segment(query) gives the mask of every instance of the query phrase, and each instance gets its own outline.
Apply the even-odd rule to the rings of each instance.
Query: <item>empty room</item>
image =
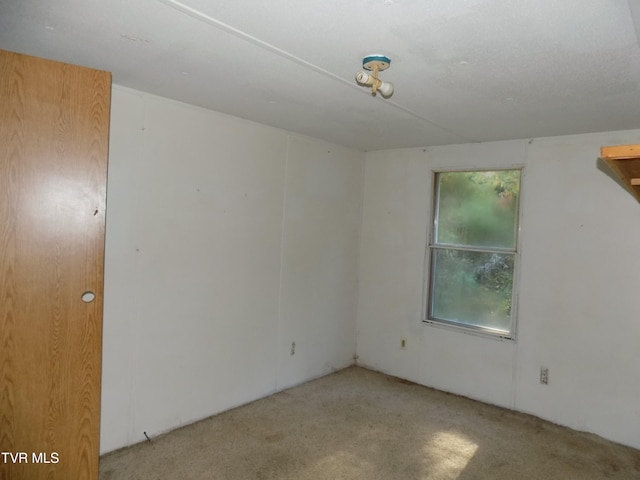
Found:
[[[0,1],[0,480],[224,480],[249,479],[584,480],[640,478],[640,325],[636,296],[640,293],[640,16],[639,0],[436,0],[270,1],[168,0]]]

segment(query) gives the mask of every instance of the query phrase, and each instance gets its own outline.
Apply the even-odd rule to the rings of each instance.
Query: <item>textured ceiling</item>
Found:
[[[364,150],[436,145],[640,128],[640,0],[202,0],[0,0],[0,48],[111,71],[114,83]],[[391,67],[380,76],[395,85],[395,94],[388,100],[371,96],[370,91],[355,84],[354,77],[364,55],[381,52],[392,59]]]

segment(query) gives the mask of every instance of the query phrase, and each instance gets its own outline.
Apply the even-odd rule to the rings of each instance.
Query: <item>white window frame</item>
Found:
[[[430,197],[431,202],[429,228],[425,253],[424,285],[423,292],[423,323],[427,325],[495,339],[515,341],[516,337],[518,296],[521,248],[522,199],[523,185],[525,170],[522,165],[503,166],[491,168],[443,168],[432,171],[432,189]],[[434,242],[437,229],[437,220],[439,197],[439,190],[438,173],[461,172],[505,171],[505,170],[520,170],[520,182],[518,198],[515,249],[466,247],[462,246],[441,245]],[[433,275],[432,261],[434,249],[449,249],[486,252],[509,253],[514,255],[514,262],[512,283],[511,314],[510,330],[507,332],[490,328],[440,319],[432,317]]]

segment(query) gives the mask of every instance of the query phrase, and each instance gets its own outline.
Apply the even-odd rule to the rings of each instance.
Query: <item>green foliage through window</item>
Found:
[[[430,248],[431,268],[429,306],[429,319],[482,329],[507,336],[512,336],[512,318],[513,278],[515,269],[519,196],[520,190],[520,170],[502,170],[494,171],[441,172],[436,175],[436,201],[433,242]]]

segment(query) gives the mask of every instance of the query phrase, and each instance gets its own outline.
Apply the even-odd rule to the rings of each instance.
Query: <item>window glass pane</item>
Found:
[[[432,277],[431,318],[441,320],[509,332],[511,328],[511,313],[514,261],[514,254],[477,252],[452,249],[433,249],[432,254]]]
[[[515,249],[516,240],[517,211],[520,180],[520,170],[503,170],[501,171],[445,172],[437,174],[438,189],[437,225],[435,239],[435,244],[446,244]]]

